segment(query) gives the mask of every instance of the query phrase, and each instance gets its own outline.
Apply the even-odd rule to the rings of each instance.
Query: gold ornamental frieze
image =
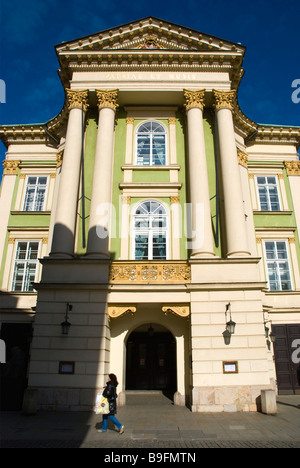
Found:
[[[185,262],[180,261],[174,262],[154,262],[150,261],[146,262],[140,261],[125,261],[123,262],[112,262],[109,283],[130,284],[159,284],[157,283],[166,284],[175,284],[190,283],[191,279],[191,273],[190,266]]]

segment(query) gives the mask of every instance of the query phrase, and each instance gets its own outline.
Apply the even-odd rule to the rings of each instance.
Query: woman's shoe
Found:
[[[122,426],[119,432],[121,434],[123,434],[125,429],[125,428],[126,427]]]
[[[97,430],[98,433],[105,433],[108,431],[102,430]]]

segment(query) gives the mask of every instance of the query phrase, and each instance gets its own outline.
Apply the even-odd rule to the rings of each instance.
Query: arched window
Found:
[[[147,166],[166,165],[166,131],[163,125],[158,122],[154,121],[148,121],[143,123],[139,126],[137,130],[136,157],[136,165]]]
[[[167,260],[167,245],[168,217],[165,208],[159,202],[152,200],[144,202],[137,207],[134,217],[134,260]]]

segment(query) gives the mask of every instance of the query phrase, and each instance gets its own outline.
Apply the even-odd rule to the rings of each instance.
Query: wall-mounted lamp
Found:
[[[231,311],[231,303],[228,303],[226,306],[226,310],[225,314],[226,320],[226,328],[232,336],[235,332],[236,323],[232,320]],[[230,319],[231,320],[227,321],[228,319],[228,313]]]
[[[229,345],[231,341],[231,337],[235,332],[236,323],[232,320],[231,311],[231,305],[229,302],[226,306],[225,317],[226,324],[226,328],[224,332],[223,331],[223,336],[225,344],[225,345]],[[228,313],[229,315],[229,321],[228,318]]]
[[[67,321],[69,317],[68,314],[71,310],[72,312],[73,306],[68,303],[67,304],[66,309],[66,313],[64,322],[61,323],[61,326],[62,334],[67,335],[68,335],[70,327],[71,327],[71,323]]]

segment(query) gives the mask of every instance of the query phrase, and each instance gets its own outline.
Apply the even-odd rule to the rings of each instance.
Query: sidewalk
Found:
[[[25,416],[18,412],[1,412],[1,448],[144,448],[232,448],[300,448],[300,396],[278,396],[278,414],[274,416],[269,416],[258,413],[191,413],[187,408],[173,406],[172,402],[161,394],[152,395],[131,395],[127,400],[128,404],[124,407],[119,408],[117,416],[121,423],[125,425],[125,433],[121,435],[115,431],[110,421],[108,433],[98,433],[96,429],[102,426],[98,423],[102,418],[91,413],[69,412],[40,412],[33,416]]]

